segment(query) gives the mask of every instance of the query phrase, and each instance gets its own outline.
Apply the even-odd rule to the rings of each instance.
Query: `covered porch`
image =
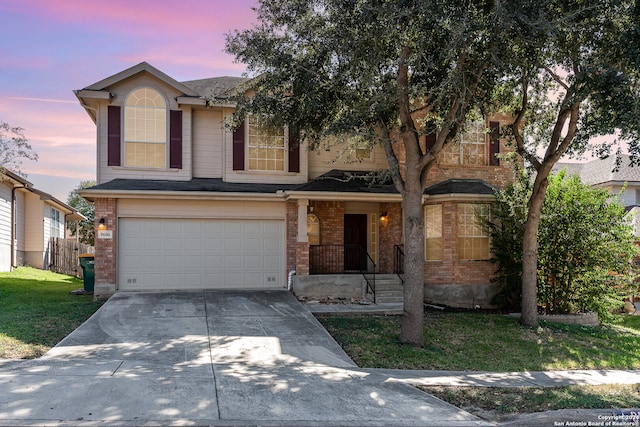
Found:
[[[392,185],[372,185],[363,177],[347,172],[334,171],[333,175],[317,179],[297,191],[288,191],[287,212],[287,268],[290,273],[290,287],[296,295],[306,297],[377,301],[380,294],[389,293],[386,288],[397,287],[401,297],[402,233],[402,219],[401,198]]]

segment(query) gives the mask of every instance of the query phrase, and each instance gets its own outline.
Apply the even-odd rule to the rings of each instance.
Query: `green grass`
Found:
[[[640,384],[627,384],[625,385],[572,386],[548,388],[528,387],[506,388],[478,387],[420,387],[421,389],[465,410],[481,417],[495,421],[500,421],[505,415],[529,413],[565,409],[599,409],[622,408],[640,408]]]
[[[101,302],[94,302],[92,295],[71,295],[70,291],[84,287],[82,280],[68,276],[26,267],[21,267],[9,273],[0,273],[0,358],[35,358],[41,356],[93,314],[100,306]]]
[[[594,327],[571,326],[545,322],[537,329],[520,326],[516,319],[498,314],[474,313],[440,313],[428,312],[425,319],[424,330],[426,344],[424,349],[398,343],[400,325],[398,317],[363,316],[343,317],[320,317],[320,321],[360,367],[379,368],[492,371],[511,371],[581,369],[640,369],[640,316],[619,317],[617,324]]]

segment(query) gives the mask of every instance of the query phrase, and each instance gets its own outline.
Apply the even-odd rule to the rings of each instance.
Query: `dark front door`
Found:
[[[344,238],[345,250],[344,265],[345,271],[363,271],[367,269],[367,258],[366,254],[367,242],[367,214],[344,214]]]

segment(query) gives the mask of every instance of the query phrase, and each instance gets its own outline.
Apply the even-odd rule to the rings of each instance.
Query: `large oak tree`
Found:
[[[639,5],[633,0],[550,0],[531,2],[535,7],[528,9],[515,2],[506,3],[504,7],[511,8],[514,25],[508,36],[511,40],[509,60],[511,68],[501,95],[508,93],[514,96],[510,99],[516,119],[509,130],[519,153],[536,172],[532,192],[528,202],[528,213],[524,227],[522,273],[522,324],[530,326],[537,326],[537,286],[538,231],[550,172],[559,159],[568,154],[581,154],[593,146],[592,141],[598,136],[617,135],[619,142],[625,141],[635,159],[640,152],[640,46]],[[606,154],[613,144],[612,136],[600,147],[600,152]],[[503,106],[508,105],[507,96],[501,99]]]
[[[504,21],[497,18],[500,10],[492,1],[394,0],[261,0],[256,10],[259,23],[255,28],[228,35],[227,50],[248,67],[249,73],[257,78],[253,81],[254,97],[240,100],[238,114],[239,119],[247,113],[260,113],[277,125],[286,125],[298,130],[311,149],[317,148],[326,136],[382,144],[390,166],[389,173],[402,197],[405,249],[404,312],[400,338],[402,342],[420,346],[424,344],[423,328],[424,266],[424,232],[422,200],[428,170],[434,165],[439,152],[463,129],[467,115],[480,109],[486,104],[496,82],[506,49],[498,28]],[[422,136],[436,133],[434,145],[428,149],[419,143]],[[397,144],[403,148],[404,160],[392,148]]]

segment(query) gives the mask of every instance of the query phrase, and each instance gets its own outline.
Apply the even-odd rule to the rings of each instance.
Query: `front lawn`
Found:
[[[491,387],[420,387],[421,389],[442,399],[453,405],[490,421],[499,422],[508,421],[522,414],[565,409],[593,409],[640,408],[640,384],[615,384],[613,385],[585,386],[570,386],[546,388],[532,387],[497,388]]]
[[[621,316],[616,324],[597,327],[570,326],[552,323],[543,323],[536,329],[520,326],[517,319],[499,314],[447,312],[427,312],[424,327],[426,345],[423,349],[399,344],[398,340],[400,328],[399,317],[366,316],[320,317],[320,321],[360,367],[378,368],[493,371],[534,371],[577,369],[640,369],[640,316]]]
[[[84,287],[82,280],[68,276],[26,267],[21,267],[9,273],[0,273],[0,358],[15,358],[19,359],[36,358],[42,355],[92,315],[100,306],[101,302],[93,302],[93,295],[71,295],[70,291]]]

